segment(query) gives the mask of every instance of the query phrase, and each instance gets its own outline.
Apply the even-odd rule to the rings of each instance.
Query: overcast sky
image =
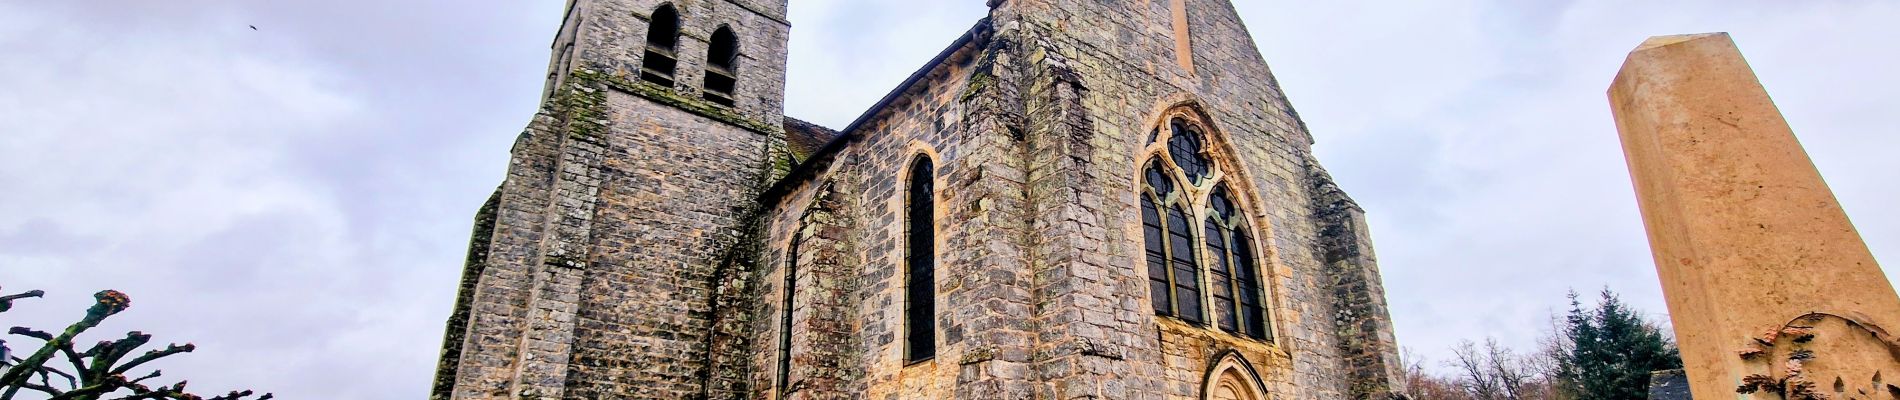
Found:
[[[135,307],[95,331],[94,340],[142,329],[163,341],[196,341],[199,352],[167,360],[161,368],[206,393],[251,386],[290,398],[415,399],[427,391],[475,210],[501,179],[509,146],[535,108],[562,1],[219,0],[0,0],[0,287],[6,292],[45,288],[50,298],[23,302],[0,323],[52,329],[74,321],[100,288],[127,291]],[[1604,92],[1626,53],[1648,35],[1731,31],[1876,254],[1891,263],[1900,253],[1900,186],[1894,185],[1900,145],[1900,56],[1891,43],[1900,33],[1900,1],[1534,1],[1243,1],[1238,7],[1291,99],[1314,133],[1321,160],[1368,211],[1401,345],[1440,360],[1457,340],[1491,337],[1528,349],[1571,288],[1587,292],[1607,287],[1660,318],[1665,312]],[[842,127],[984,14],[981,0],[794,0],[788,113],[829,126]]]

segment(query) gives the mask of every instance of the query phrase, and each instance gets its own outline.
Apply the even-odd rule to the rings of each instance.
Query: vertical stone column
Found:
[[[1900,299],[1728,35],[1716,33],[1651,38],[1631,53],[1609,91],[1613,108],[1694,396],[1698,398],[1808,398],[1900,398],[1900,367],[1900,344],[1881,327],[1900,323]]]

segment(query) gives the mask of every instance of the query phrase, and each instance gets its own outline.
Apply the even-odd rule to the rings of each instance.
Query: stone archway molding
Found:
[[[1200,398],[1204,400],[1271,400],[1265,385],[1250,362],[1237,352],[1230,349],[1219,353],[1210,364],[1203,379],[1203,386]]]

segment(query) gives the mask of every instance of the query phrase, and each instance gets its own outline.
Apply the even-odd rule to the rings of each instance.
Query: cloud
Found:
[[[1456,1],[1421,4],[1298,3],[1238,3],[1269,63],[1314,132],[1320,158],[1368,211],[1401,344],[1441,361],[1458,340],[1496,337],[1520,349],[1531,348],[1552,313],[1567,309],[1565,290],[1591,292],[1606,287],[1660,318],[1666,313],[1604,92],[1627,52],[1649,35],[1731,31],[1878,256],[1900,253],[1900,215],[1884,207],[1900,194],[1889,183],[1900,162],[1875,153],[1900,143],[1892,134],[1896,123],[1878,111],[1900,105],[1888,95],[1900,81],[1881,72],[1895,67],[1898,56],[1879,50],[1898,29],[1881,21],[1900,16],[1900,7],[1888,2],[1834,2],[1820,3],[1699,1],[1659,3],[1627,1],[1516,3],[1485,1]]]
[[[988,8],[978,1],[802,0],[792,5],[788,18],[794,22],[789,50],[786,114],[837,129],[842,129],[988,14]]]
[[[158,3],[32,2],[0,5],[0,88],[0,188],[0,210],[0,284],[11,290],[46,288],[51,298],[23,303],[8,315],[9,323],[51,328],[72,323],[97,290],[112,288],[132,294],[135,307],[94,331],[97,338],[135,329],[153,333],[158,341],[199,341],[198,352],[165,360],[160,367],[204,392],[253,387],[291,398],[413,398],[426,392],[473,210],[500,179],[508,147],[538,100],[548,35],[560,17],[558,6],[467,7],[457,2],[234,3],[187,0]]]

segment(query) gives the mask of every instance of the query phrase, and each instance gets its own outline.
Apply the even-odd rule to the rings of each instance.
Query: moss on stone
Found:
[[[596,144],[603,144],[607,131],[607,114],[605,94],[597,87],[602,75],[590,70],[573,72],[565,88],[560,89],[552,103],[552,113],[560,118],[566,125],[566,132],[570,138]]]
[[[721,106],[699,99],[688,97],[664,87],[648,82],[630,80],[624,77],[606,74],[587,69],[574,72],[569,78],[570,86],[583,87],[604,87],[622,91],[697,114],[712,119],[730,124],[762,134],[773,135],[783,132],[783,125],[769,124],[749,118],[728,107]],[[604,95],[599,101],[604,103]]]

